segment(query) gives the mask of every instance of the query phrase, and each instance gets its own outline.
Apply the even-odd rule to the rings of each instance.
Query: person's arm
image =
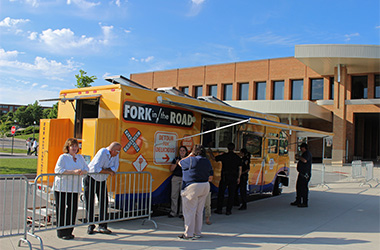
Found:
[[[242,166],[239,166],[239,171],[237,183],[238,185],[240,183],[240,179],[242,172]]]
[[[172,162],[172,164],[170,166],[170,170],[172,173],[175,169],[180,160],[179,158],[175,158]]]
[[[210,159],[213,159],[211,160],[215,161],[215,157],[212,150],[211,149],[210,147],[207,151],[209,155]]]

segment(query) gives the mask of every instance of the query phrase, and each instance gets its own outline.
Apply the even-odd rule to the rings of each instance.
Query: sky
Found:
[[[122,75],[129,78],[130,74],[216,64],[294,56],[295,45],[308,44],[347,44],[380,45],[380,0],[317,0],[313,1],[297,0],[169,0],[0,0],[0,103],[28,105],[38,100],[59,97],[59,90],[75,88],[76,80],[75,76],[81,69],[98,78],[91,86],[107,85],[104,77],[114,75]],[[43,106],[53,106],[53,102],[39,102]]]

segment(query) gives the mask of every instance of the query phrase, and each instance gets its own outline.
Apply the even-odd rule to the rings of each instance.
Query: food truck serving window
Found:
[[[235,126],[231,126],[220,130],[217,130],[213,132],[205,134],[202,137],[202,143],[205,147],[218,148],[226,148],[228,143],[233,142],[234,142],[234,137],[233,137],[235,129]],[[203,118],[202,128],[202,132],[204,132],[221,127],[231,124],[232,122],[218,120],[205,118],[204,120]]]
[[[94,98],[96,99],[82,99],[76,100],[76,111],[75,124],[74,137],[80,139],[82,138],[83,123],[83,119],[86,118],[98,118],[99,110],[99,98]]]
[[[248,152],[250,152],[253,157],[261,157],[262,155],[262,136],[256,135],[258,134],[248,132],[244,132],[243,135],[243,143],[242,147],[246,148]]]

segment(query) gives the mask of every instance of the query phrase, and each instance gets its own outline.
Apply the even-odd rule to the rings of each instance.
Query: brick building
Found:
[[[297,141],[305,140],[309,142],[315,160],[322,159],[324,149],[325,161],[330,161],[334,164],[340,164],[350,162],[355,159],[374,160],[379,160],[380,152],[380,46],[374,45],[296,45],[294,57],[280,58],[194,67],[152,72],[131,74],[129,78],[143,85],[152,89],[163,87],[175,87],[194,97],[212,95],[234,106],[277,115],[281,118],[281,122],[335,133],[333,140],[324,140],[313,138],[301,138],[293,133],[290,137],[290,157],[293,159]]]

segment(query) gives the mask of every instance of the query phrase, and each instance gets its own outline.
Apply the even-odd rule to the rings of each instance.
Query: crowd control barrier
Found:
[[[39,240],[40,249],[44,249],[42,238],[36,234],[43,231],[64,229],[93,224],[99,224],[136,219],[144,219],[143,224],[147,221],[152,222],[157,229],[157,223],[151,219],[152,191],[152,175],[148,172],[120,172],[111,177],[106,174],[73,175],[59,174],[40,174],[32,182],[28,182],[27,178],[21,175],[0,175],[1,193],[0,197],[2,204],[0,209],[2,230],[2,237],[19,235],[23,236],[18,243],[26,242],[31,250],[32,246],[26,236],[31,236]],[[104,180],[103,185],[98,185],[103,182],[90,181],[85,190],[83,185],[84,179],[89,180],[93,179]],[[54,179],[61,179],[55,183]]]
[[[29,188],[28,181],[26,177],[22,175],[0,175],[0,199],[1,203],[0,210],[1,233],[0,237],[15,236],[22,236],[18,242],[18,246],[21,246],[21,243],[27,243],[30,249],[32,247],[30,243],[27,239],[27,233],[28,229],[27,220],[27,212],[28,196]]]

